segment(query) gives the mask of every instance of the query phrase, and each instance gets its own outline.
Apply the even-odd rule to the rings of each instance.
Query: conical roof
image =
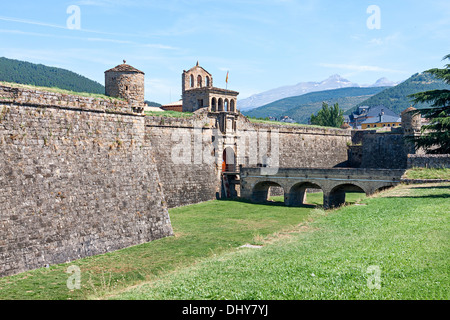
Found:
[[[124,63],[117,66],[106,71],[104,72],[131,72],[140,73],[144,74],[145,73],[137,69],[132,66],[125,63],[126,62],[124,59]]]
[[[417,110],[417,109],[411,106],[412,107],[409,107],[401,112],[401,116],[402,115],[405,113],[412,111]]]

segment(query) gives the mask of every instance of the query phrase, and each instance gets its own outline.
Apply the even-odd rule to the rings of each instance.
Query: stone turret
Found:
[[[419,134],[421,130],[421,115],[418,113],[414,113],[417,109],[413,107],[410,107],[406,109],[401,113],[401,124],[403,131],[405,135],[412,135]]]
[[[417,109],[413,107],[406,108],[401,114],[401,125],[403,132],[404,136],[407,137],[420,136],[421,132],[422,122],[421,114],[415,112]],[[405,149],[407,154],[422,154],[425,152],[422,148],[416,149],[414,143],[405,139]]]
[[[134,111],[142,112],[145,103],[144,92],[144,72],[141,71],[127,64],[124,59],[124,63],[106,71],[105,72],[105,95],[113,97],[122,98],[128,101]]]

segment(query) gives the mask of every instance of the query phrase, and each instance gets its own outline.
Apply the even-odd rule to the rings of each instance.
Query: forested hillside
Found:
[[[105,90],[103,85],[71,71],[59,68],[46,66],[41,64],[36,64],[28,62],[0,57],[0,81],[10,82],[31,85],[49,87],[56,87],[62,89],[78,92],[86,92],[91,93],[104,94]]]
[[[408,95],[415,93],[431,90],[440,89],[450,89],[450,86],[441,80],[437,79],[432,75],[427,73],[416,73],[403,82],[394,87],[391,87],[375,95],[360,103],[354,108],[347,110],[346,114],[349,114],[359,106],[365,105],[370,106],[375,106],[382,105],[399,114],[404,110],[413,104],[411,99]],[[429,105],[427,104],[419,104],[414,106],[417,108],[422,108]]]

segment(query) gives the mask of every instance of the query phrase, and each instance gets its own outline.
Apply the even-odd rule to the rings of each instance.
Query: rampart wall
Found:
[[[214,122],[202,115],[196,115],[190,118],[146,117],[145,122],[146,133],[152,144],[160,179],[163,187],[166,200],[169,208],[215,199],[220,185],[219,166],[215,159],[210,158],[206,159],[205,154],[210,156],[213,151],[212,145],[213,127]]]
[[[250,130],[271,132],[275,131],[279,133],[279,167],[319,168],[345,167],[348,159],[347,149],[347,145],[351,140],[351,132],[347,130],[328,128],[319,128],[303,126],[283,125],[278,125],[259,123],[252,123],[249,127]],[[268,145],[270,150],[271,143],[269,140]]]
[[[349,163],[351,167],[370,168],[393,169],[403,169],[407,167],[407,158],[408,154],[415,153],[414,146],[405,141],[403,132],[390,132],[362,131],[353,132],[353,144],[359,144],[359,146],[350,147]]]
[[[124,102],[116,100],[86,98],[28,89],[0,86],[0,117],[0,276],[9,275],[27,270],[107,252],[164,237],[173,234],[154,155],[151,141],[146,133],[144,116],[132,113]]]
[[[450,168],[450,154],[409,154],[407,160],[407,168],[412,168],[416,167],[421,168]]]

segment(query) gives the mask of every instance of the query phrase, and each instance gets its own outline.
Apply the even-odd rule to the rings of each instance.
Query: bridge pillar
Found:
[[[324,192],[323,197],[323,205],[324,209],[327,209],[336,208],[344,204],[345,202],[345,191],[341,190],[336,190],[338,191],[328,192]]]
[[[306,201],[306,196],[307,192],[305,187],[303,190],[294,192],[285,193],[284,200],[285,205],[288,206],[299,206],[303,205]]]
[[[268,189],[264,189],[262,190],[254,190],[251,196],[251,201],[255,203],[263,203],[267,201],[268,199],[269,194],[269,190]]]

